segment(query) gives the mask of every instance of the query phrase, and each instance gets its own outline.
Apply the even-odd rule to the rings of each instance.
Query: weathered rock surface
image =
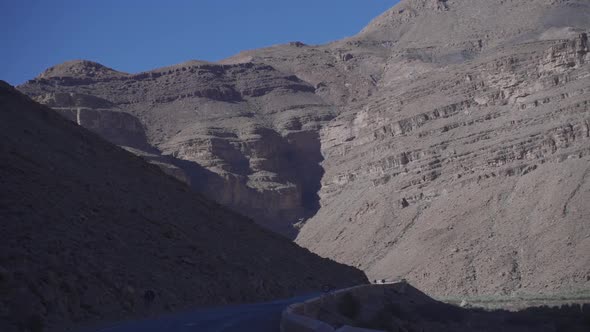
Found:
[[[440,295],[575,292],[590,287],[590,228],[589,217],[590,185],[587,176],[590,171],[590,70],[587,35],[581,32],[563,39],[545,39],[545,31],[555,31],[555,26],[532,25],[517,36],[512,28],[503,33],[491,34],[500,28],[490,27],[490,38],[481,43],[491,46],[469,56],[471,60],[441,61],[440,52],[449,50],[435,33],[434,39],[415,38],[415,42],[428,49],[437,49],[437,57],[410,60],[428,71],[398,78],[386,71],[378,89],[371,98],[350,106],[337,118],[322,129],[322,153],[325,159],[321,193],[321,209],[302,229],[296,241],[319,253],[361,267],[373,278],[407,278],[429,292]],[[554,11],[576,9],[588,16],[588,3],[572,1],[548,2],[538,7],[527,1],[485,1],[500,13],[517,12],[522,21],[492,14],[483,2],[448,1],[438,3],[445,6],[416,11],[408,20],[419,20],[410,29],[399,15],[418,3],[409,1],[401,4],[375,21],[360,36],[378,33],[380,38],[393,38],[401,43],[414,36],[411,29],[424,29],[420,17],[455,25],[455,17],[472,18],[471,12],[480,12],[509,27],[507,20],[523,25],[533,19],[551,20]],[[458,31],[452,44],[464,50],[462,31]],[[567,32],[581,30],[569,11],[573,26],[560,28]],[[405,36],[389,35],[396,34],[402,26],[409,29]],[[392,46],[393,53],[403,54],[406,50]],[[389,64],[397,65],[398,54]],[[522,15],[528,8],[534,15]],[[475,38],[482,38],[475,27]]]
[[[89,120],[77,122],[117,144],[147,150],[139,144],[142,140],[132,134],[144,135],[138,128],[145,129],[146,141],[142,144],[156,148],[151,154],[165,154],[179,160],[195,188],[220,202],[245,213],[269,228],[287,235],[293,235],[292,225],[300,219],[308,217],[317,211],[317,193],[322,173],[319,163],[321,159],[318,128],[336,115],[335,109],[314,93],[314,87],[294,76],[285,74],[268,65],[252,63],[225,65],[191,61],[187,63],[134,75],[105,70],[103,66],[85,61],[74,61],[51,68],[20,88],[35,99],[64,112],[70,117],[81,112]],[[91,103],[83,103],[81,93],[95,96]],[[111,109],[95,106],[102,99]],[[78,73],[95,72],[100,68],[100,74],[88,75]],[[118,113],[108,111],[114,108]]]
[[[193,186],[216,200],[250,216],[271,229],[293,237],[293,224],[302,229],[296,241],[320,254],[361,267],[375,278],[404,277],[431,294],[476,294],[549,291],[572,292],[590,285],[590,227],[587,207],[588,191],[590,71],[587,34],[590,30],[590,2],[578,0],[405,0],[373,21],[356,36],[325,45],[310,46],[297,42],[244,52],[218,63],[192,62],[138,74],[124,74],[93,63],[73,62],[55,67],[18,89],[36,98],[49,93],[79,93],[101,98],[139,119],[146,131],[147,141],[163,154],[173,156],[191,179]]]
[[[164,174],[158,168],[107,142],[87,130],[68,121],[51,110],[34,102],[0,80],[0,255],[0,330],[4,332],[19,331],[70,331],[72,327],[101,321],[151,315],[196,306],[259,301],[287,297],[304,292],[319,291],[325,285],[339,287],[367,281],[362,272],[320,257],[193,192],[184,184]]]

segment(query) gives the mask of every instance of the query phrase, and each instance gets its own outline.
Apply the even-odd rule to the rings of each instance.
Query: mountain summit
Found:
[[[39,79],[45,79],[70,77],[78,79],[90,78],[95,79],[100,79],[126,76],[127,74],[120,72],[102,65],[96,62],[85,60],[72,60],[49,68],[37,77]]]
[[[360,40],[370,40],[387,44],[396,52],[404,50],[435,57],[438,61],[457,61],[470,58],[484,51],[502,45],[507,46],[535,40],[571,38],[588,29],[589,21],[590,3],[582,0],[526,0],[516,1],[494,0],[404,0],[374,20],[353,39]]]

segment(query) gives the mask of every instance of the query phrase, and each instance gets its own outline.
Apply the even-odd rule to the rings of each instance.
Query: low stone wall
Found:
[[[408,283],[402,282],[394,283],[361,285],[328,293],[317,298],[312,299],[302,303],[298,303],[291,305],[284,310],[282,314],[281,325],[281,332],[347,332],[378,331],[351,327],[355,325],[355,321],[341,313],[343,304],[348,299],[354,299],[355,302],[348,305],[354,307],[357,302],[359,307],[351,308],[358,310],[357,316],[359,320],[366,319],[379,312],[383,308],[382,301],[392,292],[403,294]]]

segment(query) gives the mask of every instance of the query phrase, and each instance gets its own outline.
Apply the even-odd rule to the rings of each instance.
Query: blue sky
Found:
[[[391,0],[171,0],[0,0],[0,78],[14,85],[22,83],[36,76],[50,66],[72,59],[88,59],[125,72],[138,72],[195,59],[214,61],[228,57],[242,50],[251,49],[292,41],[300,41],[310,44],[318,44],[354,35],[372,19],[398,2]]]

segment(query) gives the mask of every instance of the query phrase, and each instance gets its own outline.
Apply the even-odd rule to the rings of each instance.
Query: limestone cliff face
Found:
[[[374,278],[405,277],[421,288],[436,294],[566,291],[589,287],[588,226],[586,167],[588,162],[589,108],[589,63],[588,42],[590,3],[582,0],[404,0],[369,24],[359,35],[325,45],[311,46],[298,42],[243,52],[218,63],[193,61],[138,74],[127,74],[84,61],[58,65],[18,89],[36,98],[48,93],[82,93],[92,95],[137,118],[145,129],[147,142],[174,160],[188,175],[194,188],[255,219],[258,223],[292,237],[301,229],[296,242],[318,253],[361,267]]]

